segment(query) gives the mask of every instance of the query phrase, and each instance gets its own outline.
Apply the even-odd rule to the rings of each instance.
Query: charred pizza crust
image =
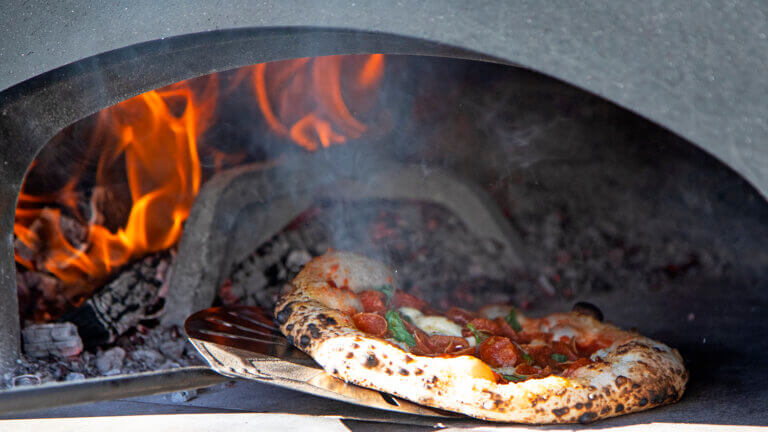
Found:
[[[659,342],[577,313],[555,314],[545,318],[574,332],[595,332],[610,336],[614,342],[599,353],[599,360],[577,369],[568,378],[555,375],[513,383],[499,383],[492,369],[480,359],[468,355],[435,357],[413,355],[392,341],[371,336],[358,330],[350,319],[351,315],[363,309],[355,293],[385,284],[396,286],[394,274],[381,263],[351,253],[332,252],[311,261],[293,281],[293,289],[281,296],[276,307],[276,320],[282,331],[292,343],[310,355],[329,373],[348,382],[386,392],[425,405],[488,420],[537,424],[552,423],[586,422],[647,409],[677,401],[683,395],[688,375],[678,352]],[[524,327],[529,320],[519,317]]]

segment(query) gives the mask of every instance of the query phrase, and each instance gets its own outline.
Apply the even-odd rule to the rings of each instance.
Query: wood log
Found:
[[[163,286],[168,278],[173,258],[171,252],[165,251],[151,255],[127,265],[117,272],[117,276],[77,308],[64,314],[60,320],[71,322],[76,325],[86,348],[93,347],[112,342],[119,336],[133,328],[141,321],[157,317],[162,311],[164,300],[160,294]]]

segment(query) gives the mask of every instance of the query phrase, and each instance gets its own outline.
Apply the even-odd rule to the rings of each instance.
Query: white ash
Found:
[[[110,374],[111,371],[120,371],[121,369],[126,355],[125,350],[119,347],[115,347],[105,351],[98,350],[96,361],[97,370],[103,374]]]
[[[165,328],[158,326],[154,328],[140,325],[138,329],[118,338],[113,345],[92,350],[86,350],[75,356],[63,358],[53,356],[37,359],[23,355],[14,371],[0,377],[0,390],[13,388],[16,381],[16,386],[61,381],[71,381],[87,378],[144,372],[182,366],[202,365],[203,361],[199,357],[194,347],[190,344],[182,331],[175,327]],[[122,351],[122,361],[118,361]]]
[[[81,373],[77,372],[72,372],[68,374],[67,374],[65,378],[65,381],[77,381],[85,379],[85,375]]]
[[[187,402],[197,397],[198,393],[196,389],[190,389],[188,390],[184,390],[175,392],[165,395],[166,399],[174,403],[180,403]]]

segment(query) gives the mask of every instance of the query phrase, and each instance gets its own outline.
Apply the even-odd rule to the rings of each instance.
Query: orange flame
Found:
[[[102,151],[97,168],[96,186],[108,187],[114,183],[115,172],[124,173],[129,187],[132,206],[123,226],[113,232],[97,222],[89,225],[85,245],[77,247],[66,238],[60,224],[61,210],[48,208],[23,208],[29,204],[54,201],[76,213],[76,198],[70,192],[78,181],[71,182],[53,197],[21,194],[14,232],[18,240],[30,249],[45,249],[48,255],[35,266],[51,273],[76,291],[102,281],[113,270],[139,256],[169,248],[177,241],[201,183],[201,172],[196,141],[210,124],[216,99],[217,81],[213,75],[201,91],[195,92],[187,82],[142,94],[100,112],[92,143]],[[32,269],[33,264],[16,252],[16,260],[23,265]],[[30,230],[29,222],[40,220],[37,231]]]
[[[246,153],[227,155],[209,147],[198,148],[200,137],[212,125],[219,92],[219,74],[187,81],[145,93],[102,111],[91,136],[91,150],[98,158],[91,207],[97,210],[123,198],[131,208],[110,230],[101,211],[94,211],[81,240],[68,238],[62,225],[64,213],[80,218],[78,189],[81,173],[72,175],[64,186],[54,193],[34,195],[24,190],[19,199],[14,229],[18,244],[37,253],[33,261],[17,249],[16,261],[27,268],[51,273],[62,281],[70,299],[85,295],[104,282],[112,271],[138,257],[169,248],[177,242],[202,181],[199,150],[211,153],[216,167],[242,160]],[[270,130],[310,151],[361,137],[368,128],[349,106],[359,106],[366,111],[383,75],[384,57],[378,54],[367,56],[336,56],[311,59],[306,58],[240,68],[226,92],[251,84],[257,103]],[[121,197],[119,185],[128,186]]]
[[[307,150],[311,151],[361,137],[368,127],[353,115],[344,99],[342,88],[342,63],[350,65],[345,71],[350,70],[356,75],[349,93],[357,93],[353,99],[369,101],[383,75],[385,57],[381,54],[361,56],[331,56],[312,59],[307,58],[257,65],[252,68],[253,85],[260,108],[268,125],[276,134],[289,138]]]

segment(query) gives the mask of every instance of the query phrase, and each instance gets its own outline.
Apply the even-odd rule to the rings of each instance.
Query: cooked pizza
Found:
[[[585,422],[648,409],[677,401],[683,394],[688,376],[681,357],[677,351],[657,341],[603,322],[602,312],[588,303],[578,303],[572,311],[533,318],[508,305],[490,305],[474,311],[453,307],[445,311],[437,311],[424,301],[399,289],[394,273],[381,263],[353,253],[330,252],[309,262],[293,281],[291,288],[281,295],[275,310],[276,321],[289,341],[310,355],[329,373],[347,382],[389,393],[425,405],[488,420],[538,424],[551,423]]]

